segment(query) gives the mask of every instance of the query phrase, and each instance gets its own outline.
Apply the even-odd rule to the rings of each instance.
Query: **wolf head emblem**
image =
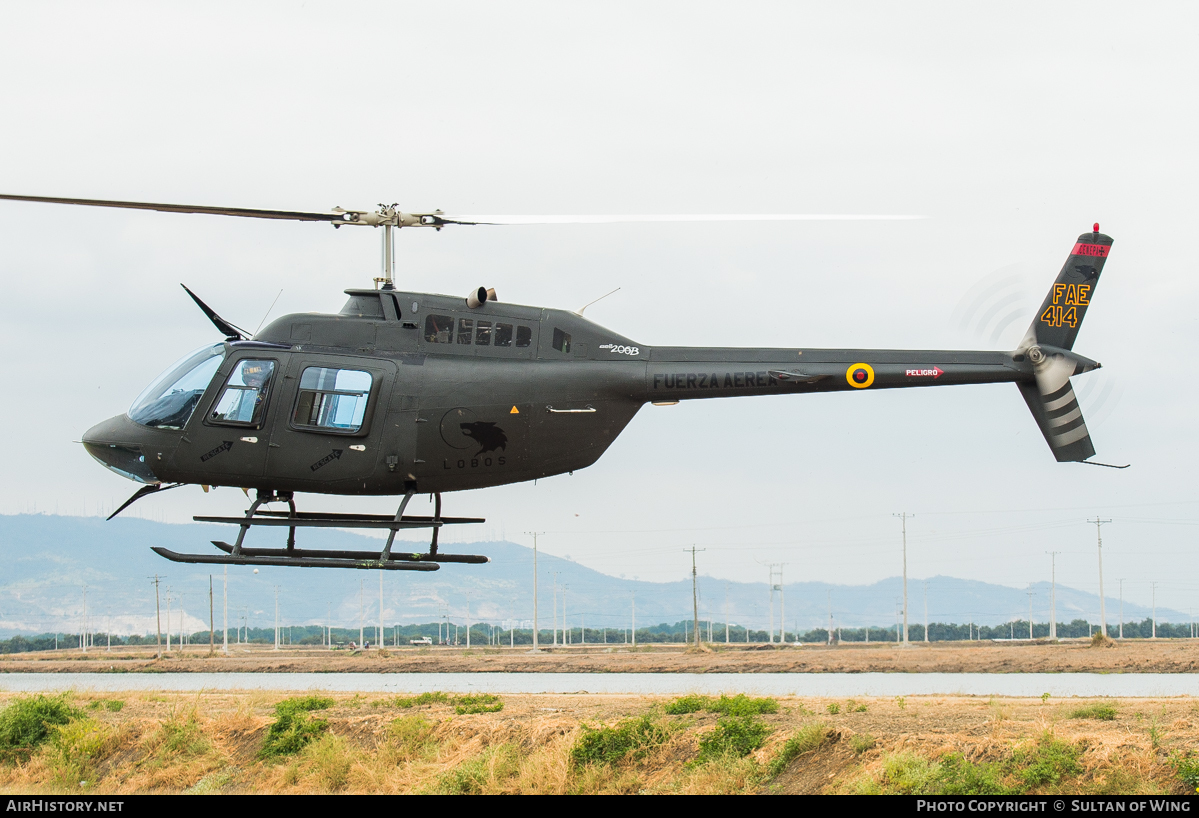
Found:
[[[493,422],[478,421],[470,423],[461,423],[460,427],[464,435],[472,439],[481,446],[475,454],[477,455],[500,449],[506,450],[507,437],[504,431]]]

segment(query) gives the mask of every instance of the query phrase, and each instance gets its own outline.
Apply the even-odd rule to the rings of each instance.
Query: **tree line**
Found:
[[[992,626],[969,623],[929,623],[929,642],[1029,638],[1028,620],[1015,620]],[[817,628],[799,632],[787,631],[784,636],[786,642],[816,643],[839,642],[847,643],[894,642],[902,638],[897,626],[858,628]],[[463,625],[432,623],[384,627],[384,647],[409,647],[413,639],[429,639],[432,644],[466,645],[468,632]],[[281,645],[323,646],[331,640],[333,647],[359,646],[360,629],[305,625],[280,627]],[[79,648],[80,634],[48,633],[34,636],[17,635],[0,641],[0,654]],[[628,628],[574,628],[557,630],[557,644],[630,644],[633,640]],[[485,623],[470,626],[471,646],[532,645],[532,629],[508,630]],[[690,619],[636,628],[636,644],[682,643],[694,638]],[[114,646],[156,645],[157,634],[119,636],[93,632],[88,640],[92,649]],[[229,630],[230,644],[274,644],[275,628],[243,628]],[[770,633],[729,624],[727,633],[729,643],[770,643]],[[1082,618],[1056,625],[1058,638],[1090,637],[1099,627]],[[1196,635],[1191,623],[1156,623],[1157,638],[1192,638]],[[1154,634],[1152,618],[1123,623],[1123,638],[1148,639]],[[701,640],[720,644],[726,640],[725,623],[701,621]],[[205,630],[183,635],[188,645],[208,645],[211,632]],[[1045,640],[1049,635],[1049,623],[1032,623],[1032,638]],[[540,646],[554,645],[554,630],[547,627],[537,631]],[[924,641],[924,624],[909,624],[909,641]],[[378,634],[376,626],[362,628],[362,640],[375,647]],[[1109,623],[1108,632],[1112,637],[1120,636],[1120,624]],[[214,639],[218,645],[224,644],[220,630]],[[178,646],[178,636],[172,633],[171,646]],[[779,631],[774,632],[774,642],[780,639]]]

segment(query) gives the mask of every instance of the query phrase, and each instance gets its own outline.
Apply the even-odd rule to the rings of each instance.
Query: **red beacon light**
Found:
[[[1097,234],[1099,233],[1099,223],[1095,222],[1093,226],[1093,232]]]

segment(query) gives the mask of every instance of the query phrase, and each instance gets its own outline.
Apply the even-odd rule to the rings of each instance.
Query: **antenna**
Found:
[[[585,310],[590,306],[602,300],[619,291],[622,288],[618,287],[612,291],[589,302],[574,312],[581,317],[583,316]]]
[[[254,333],[255,336],[261,329],[267,318],[277,302],[283,291],[283,289],[281,288],[260,322]]]

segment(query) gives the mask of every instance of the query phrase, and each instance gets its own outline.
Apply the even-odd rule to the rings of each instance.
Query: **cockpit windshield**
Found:
[[[178,430],[184,427],[193,413],[200,399],[223,360],[225,353],[225,344],[215,344],[193,352],[178,362],[152,383],[137,399],[128,412],[129,417],[137,423],[156,428]]]

